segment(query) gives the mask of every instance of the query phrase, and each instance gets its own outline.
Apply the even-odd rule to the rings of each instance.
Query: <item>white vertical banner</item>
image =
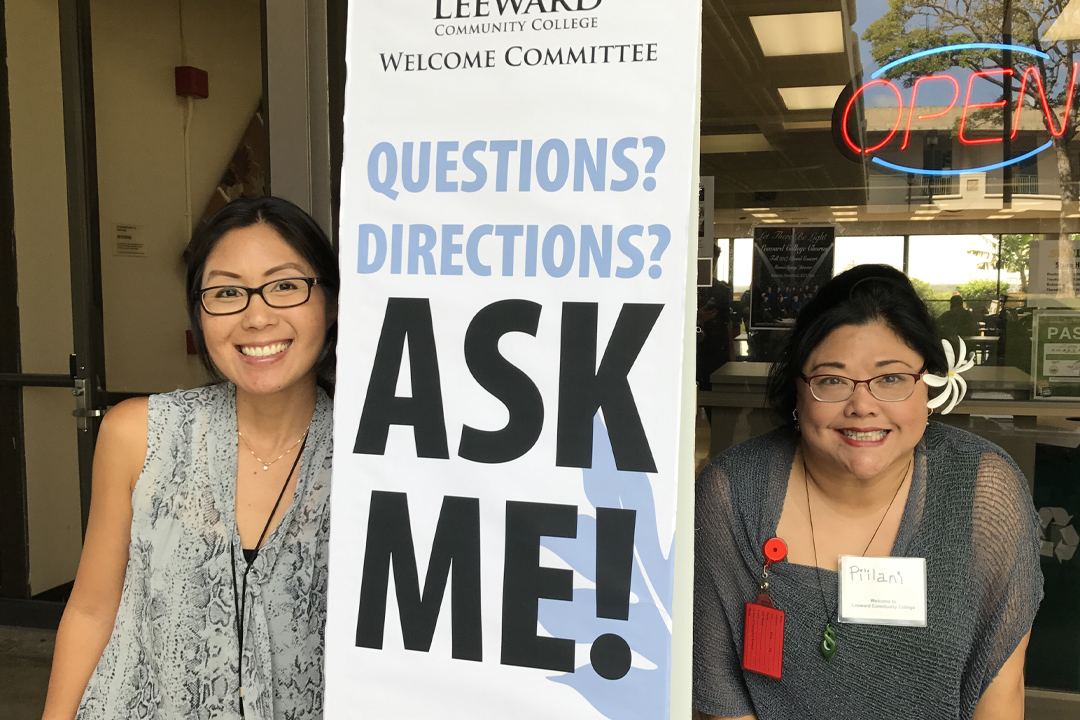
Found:
[[[389,717],[667,718],[671,700],[676,501],[685,417],[687,298],[697,213],[695,135],[701,0],[351,0],[349,10],[344,162],[340,219],[341,291],[326,655],[326,718]],[[680,576],[680,594],[689,592],[689,576]]]

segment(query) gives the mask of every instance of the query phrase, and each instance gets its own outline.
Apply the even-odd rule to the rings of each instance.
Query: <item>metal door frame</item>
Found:
[[[22,393],[19,387],[4,380],[18,375],[20,370],[20,336],[14,220],[13,185],[10,142],[11,138],[7,64],[0,65],[0,440],[0,467],[5,468],[6,481],[0,482],[0,597],[25,597],[28,591],[28,550],[27,546],[26,483],[24,466]],[[0,0],[0,53],[7,58],[6,25],[3,0]]]
[[[70,375],[21,372],[21,362],[14,224],[13,185],[10,150],[11,131],[6,63],[0,72],[0,139],[8,140],[0,151],[0,225],[3,291],[0,303],[0,399],[4,400],[0,417],[0,432],[13,438],[11,443],[0,443],[0,460],[11,472],[12,481],[0,485],[0,600],[0,623],[12,618],[29,618],[30,624],[37,613],[21,602],[30,599],[25,455],[22,403],[22,387],[71,387],[76,397],[80,496],[82,527],[84,534],[89,510],[92,459],[100,418],[106,399],[96,157],[92,57],[89,0],[58,0],[59,32],[66,163],[73,340]],[[0,0],[0,42],[6,58],[6,28],[3,22],[3,0]],[[43,615],[56,617],[54,603],[41,603]]]
[[[105,367],[99,212],[90,9],[90,0],[58,0],[66,164],[73,334],[75,361],[72,367],[78,403],[78,439],[79,477],[82,523],[84,534],[89,511],[92,461],[100,418],[105,406]]]

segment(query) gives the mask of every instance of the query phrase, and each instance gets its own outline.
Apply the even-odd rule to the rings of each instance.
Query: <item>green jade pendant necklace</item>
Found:
[[[803,458],[804,484],[807,501],[808,516],[810,522],[816,574],[824,608],[828,611],[828,607],[821,578],[816,547],[816,542],[809,493],[809,480],[814,480],[816,486],[817,482],[809,472]],[[822,639],[819,648],[826,661],[831,661],[837,651],[836,633],[831,623],[831,618],[837,616],[839,597],[832,613],[828,615]],[[860,555],[864,556],[873,542],[885,518],[889,513],[901,489],[907,478],[913,464],[913,457],[907,469],[903,475],[892,498],[869,541]]]

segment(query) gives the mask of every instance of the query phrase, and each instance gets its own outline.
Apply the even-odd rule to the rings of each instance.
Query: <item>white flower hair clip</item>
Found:
[[[947,340],[942,340],[948,363],[947,373],[943,376],[926,373],[922,377],[928,386],[945,388],[941,393],[928,401],[927,406],[932,411],[937,408],[948,403],[940,413],[948,414],[963,398],[967,391],[967,382],[959,375],[974,367],[974,353],[967,354],[967,349],[963,339],[958,336],[959,348],[959,357],[955,354],[951,343]]]

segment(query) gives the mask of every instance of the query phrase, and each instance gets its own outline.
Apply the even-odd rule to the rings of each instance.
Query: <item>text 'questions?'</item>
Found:
[[[422,223],[382,225],[362,222],[358,228],[357,273],[369,274],[387,270],[392,274],[546,277],[560,278],[568,276],[630,279],[645,272],[655,280],[662,275],[661,259],[671,240],[671,231],[666,224],[643,222],[617,226],[607,223],[586,224],[480,223],[469,226],[447,222],[437,226]],[[657,136],[592,139],[494,140],[376,143],[368,154],[367,179],[371,190],[395,201],[404,193],[476,193],[485,190],[501,193],[561,192],[624,193],[637,189],[652,193],[657,187],[656,173],[666,153],[666,142]]]

